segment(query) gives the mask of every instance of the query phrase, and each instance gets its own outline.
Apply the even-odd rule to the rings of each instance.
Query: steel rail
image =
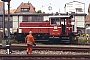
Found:
[[[57,51],[72,51],[76,52],[74,51],[83,52],[90,52],[90,48],[88,47],[71,47],[63,46],[61,47],[59,46],[60,47],[56,46],[52,47],[53,46],[35,46],[34,45],[33,50],[44,50]],[[27,46],[11,46],[11,48],[10,46],[11,50],[26,50]],[[0,49],[6,49],[8,47],[1,47],[0,45]]]

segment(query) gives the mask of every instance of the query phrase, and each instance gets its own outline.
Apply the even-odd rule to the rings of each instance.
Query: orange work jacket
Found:
[[[30,42],[34,42],[34,37],[31,35],[27,35],[25,38],[25,42],[29,41]]]

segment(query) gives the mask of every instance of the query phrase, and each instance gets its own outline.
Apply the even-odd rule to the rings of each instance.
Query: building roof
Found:
[[[15,12],[16,13],[20,13],[21,12],[21,8],[28,8],[30,13],[34,13],[35,12],[35,8],[32,4],[28,2],[29,3],[23,3],[23,1],[20,5],[20,7],[19,5]]]
[[[67,4],[71,4],[69,3],[77,2],[82,4],[86,4],[78,1],[74,1],[74,0],[71,2],[69,2],[65,4],[64,8],[66,5]]]
[[[68,4],[70,3],[77,2],[82,4],[86,4],[85,3],[77,1],[73,1],[71,2],[65,4]]]
[[[48,14],[40,13],[13,13],[15,14],[10,14],[10,16],[36,16],[40,15],[41,16],[46,16],[55,15],[57,15],[52,13],[50,14],[46,13]],[[62,13],[58,13],[61,15],[68,15],[81,16],[86,16],[88,14],[72,14]],[[3,14],[0,14],[0,16],[3,16]],[[8,16],[8,14],[5,14],[5,16]]]
[[[86,15],[86,22],[90,22],[90,15]]]
[[[11,12],[9,13],[14,14],[16,10],[16,9],[13,9],[9,11]],[[5,10],[5,14],[8,14],[8,10]]]
[[[0,1],[0,10],[2,7],[3,3]]]

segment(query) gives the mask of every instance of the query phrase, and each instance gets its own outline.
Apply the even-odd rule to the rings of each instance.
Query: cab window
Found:
[[[51,25],[60,25],[60,18],[51,18]]]

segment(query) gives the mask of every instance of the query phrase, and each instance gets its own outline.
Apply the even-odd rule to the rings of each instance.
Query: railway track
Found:
[[[0,54],[0,59],[3,60],[17,60],[15,59],[20,60],[90,60],[90,47],[88,46],[77,46],[63,45],[36,45],[38,46],[33,46],[33,48],[34,52],[33,50],[34,53],[30,55],[27,55],[25,51],[25,54],[20,53],[22,54],[19,54],[12,54],[14,53],[8,54]],[[25,50],[26,50],[26,45],[11,45],[10,49],[11,47],[11,50],[16,50],[16,51],[15,53],[18,51],[17,50],[20,50],[19,53],[22,49],[22,51]],[[6,49],[4,46],[3,48],[0,44],[0,49]],[[70,52],[63,52],[65,51],[72,51]],[[35,51],[40,52],[36,54],[35,52],[37,52]],[[48,52],[48,51],[52,51],[53,52]],[[75,53],[76,52],[78,53]],[[80,53],[81,52],[83,53]]]
[[[33,46],[33,50],[37,50],[41,51],[42,50],[55,51],[68,51],[81,52],[90,52],[90,46],[72,46],[66,45],[68,46],[64,45],[55,45],[57,46],[53,45],[41,45],[37,46]],[[26,50],[26,47],[28,46],[24,45],[18,45],[20,46],[16,45],[13,45],[9,48],[12,50]],[[6,47],[2,47],[0,44],[0,49],[6,49]]]
[[[31,54],[33,55],[0,55],[0,60],[17,60],[15,59],[20,60],[90,60],[90,55],[35,55]]]
[[[35,46],[34,45],[33,50],[40,50],[38,51],[44,50],[57,51],[68,51],[81,52],[90,52],[90,47],[88,46],[86,47],[82,46],[84,47],[74,46],[66,46],[60,45],[62,46],[55,45],[57,46],[51,45],[52,46],[45,45],[47,46]],[[21,46],[13,45],[9,48],[12,50],[26,50],[26,45],[24,46],[25,45]],[[0,46],[0,49],[6,49],[6,47],[4,47]]]

